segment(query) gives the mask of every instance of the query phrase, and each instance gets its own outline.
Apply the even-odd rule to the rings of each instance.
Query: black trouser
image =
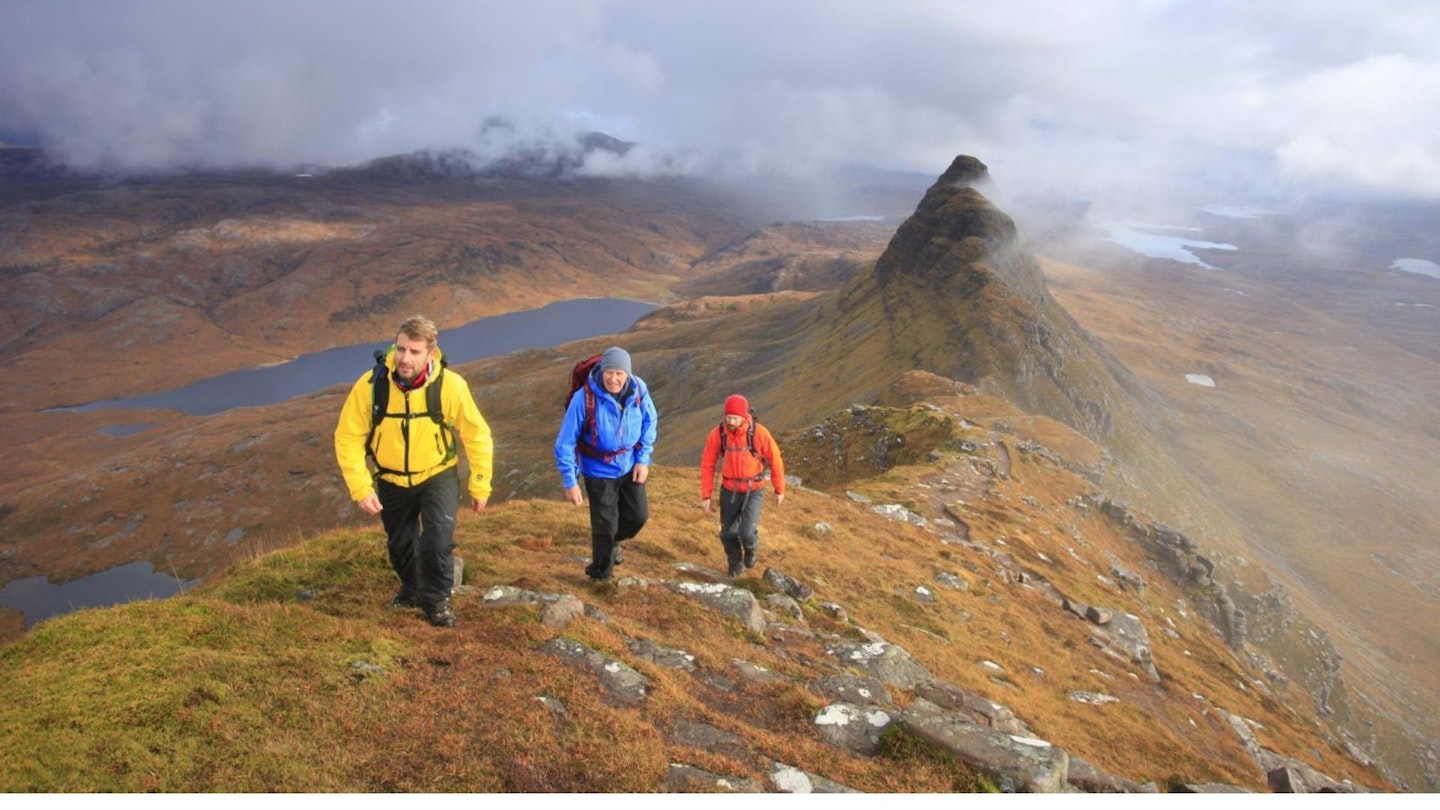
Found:
[[[720,516],[721,526],[720,537],[726,553],[731,570],[741,563],[743,550],[757,551],[758,545],[758,529],[766,489],[762,487],[746,492],[739,492],[721,488],[720,493]]]
[[[600,579],[610,578],[614,565],[613,556],[619,542],[632,538],[638,534],[648,520],[648,503],[644,485],[633,482],[633,470],[620,478],[584,478],[584,485],[589,501],[592,549],[591,564],[585,569],[588,576]]]
[[[453,560],[455,519],[459,503],[459,481],[456,467],[452,467],[412,487],[400,486],[381,479],[377,480],[377,494],[382,506],[381,519],[388,536],[387,546],[392,567],[400,579],[402,591],[422,605],[434,606],[449,598],[454,580]]]

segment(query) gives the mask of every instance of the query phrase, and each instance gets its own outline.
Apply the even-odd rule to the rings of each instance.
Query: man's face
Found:
[[[427,367],[431,356],[431,348],[425,341],[411,338],[402,333],[396,337],[395,360],[397,372],[400,379],[407,383],[413,382],[418,375]]]
[[[602,371],[602,382],[606,391],[612,394],[618,394],[623,390],[628,379],[628,374],[622,370],[616,369],[610,369]]]
[[[744,417],[733,414],[726,414],[723,418],[726,427],[732,430],[738,429],[744,421]]]

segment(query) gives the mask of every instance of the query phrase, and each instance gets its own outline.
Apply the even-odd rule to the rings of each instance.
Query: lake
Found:
[[[374,366],[373,351],[390,346],[390,338],[344,347],[304,355],[288,362],[229,373],[169,391],[53,409],[72,411],[112,409],[168,409],[191,415],[215,414],[232,408],[275,404],[340,383],[352,383]],[[452,365],[533,348],[549,348],[576,340],[622,332],[658,306],[624,299],[598,298],[562,301],[537,309],[484,318],[459,327],[441,329],[439,345]],[[136,599],[169,597],[195,584],[154,572],[150,564],[140,560],[55,586],[42,576],[13,581],[0,588],[0,604],[23,613],[27,628],[42,619],[87,607],[102,607]],[[149,424],[106,426],[100,432],[121,437],[154,426]]]
[[[298,357],[291,361],[224,374],[169,391],[57,408],[51,410],[86,411],[109,409],[173,409],[189,415],[210,415],[238,407],[272,405],[340,383],[352,383],[374,364],[373,351],[390,346],[391,337],[377,337],[376,342],[335,348]],[[548,348],[577,340],[624,331],[638,319],[657,308],[654,304],[621,299],[569,299],[538,309],[487,317],[456,328],[441,328],[439,345],[451,365],[533,348]]]
[[[27,629],[42,620],[84,608],[109,606],[139,599],[168,597],[184,591],[200,580],[183,581],[171,576],[155,572],[150,563],[139,560],[66,583],[52,584],[43,575],[13,581],[0,588],[0,605],[23,613]]]

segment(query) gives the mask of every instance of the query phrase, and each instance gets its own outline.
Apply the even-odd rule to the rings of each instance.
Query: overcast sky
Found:
[[[643,145],[628,160],[637,169],[663,156],[699,171],[726,167],[776,173],[851,161],[936,175],[959,153],[979,157],[999,184],[1089,194],[1117,183],[1214,183],[1217,203],[1245,204],[1245,183],[1440,199],[1440,3],[1433,0],[928,0],[566,0],[244,0],[0,0],[0,133],[30,133],[71,163],[109,167],[337,163],[427,147],[494,148],[496,138],[479,134],[486,117],[505,116],[524,133],[599,130]]]

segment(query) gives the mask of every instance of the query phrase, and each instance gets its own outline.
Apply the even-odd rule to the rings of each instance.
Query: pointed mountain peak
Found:
[[[959,155],[953,160],[951,165],[940,177],[937,181],[937,185],[943,184],[948,185],[971,186],[989,179],[988,168],[984,163],[973,157],[965,155]]]

